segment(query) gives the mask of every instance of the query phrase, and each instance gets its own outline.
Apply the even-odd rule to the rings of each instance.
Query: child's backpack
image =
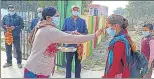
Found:
[[[127,56],[126,60],[127,58],[127,64],[123,66],[128,66],[126,67],[130,69],[130,78],[140,78],[144,76],[147,72],[148,68],[148,62],[145,56],[139,51],[133,52],[129,42],[129,39],[125,39],[129,36],[125,35],[120,35],[122,36],[115,37],[114,40],[113,39],[110,43],[110,45],[114,46],[114,45],[117,41],[121,41],[125,43],[126,51],[126,56],[127,54],[126,58]],[[110,58],[113,59],[113,58],[114,57]]]

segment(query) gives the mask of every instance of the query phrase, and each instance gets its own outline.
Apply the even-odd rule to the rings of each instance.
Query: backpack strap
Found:
[[[123,59],[124,61],[124,55],[125,55],[124,53],[121,59],[121,62],[123,66],[122,68],[122,72],[124,72],[124,68],[127,67],[124,63]],[[126,59],[126,61],[127,61],[127,60]],[[126,63],[127,65],[127,62]]]
[[[133,49],[134,45],[133,47],[134,43],[131,38],[128,34],[126,34],[126,38],[128,41],[131,48],[131,51],[135,52],[136,50],[136,46],[135,49]],[[125,68],[129,67],[130,69],[129,62],[127,61],[127,57],[126,59],[126,63],[125,65],[123,59],[124,61],[124,55],[125,55],[124,53],[121,60],[122,66],[123,64],[123,69],[122,70],[124,73],[124,68]],[[121,42],[126,43],[124,41]],[[125,43],[125,45],[126,45],[126,44]],[[126,56],[127,56],[127,55],[126,54]]]

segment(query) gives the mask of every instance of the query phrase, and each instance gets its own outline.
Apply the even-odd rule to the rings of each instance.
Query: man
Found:
[[[37,9],[38,17],[38,18],[33,19],[30,26],[29,30],[31,30],[28,32],[31,32],[34,27],[35,27],[39,20],[40,21],[42,19],[42,15],[43,7],[42,9],[41,7]]]
[[[22,64],[21,66],[22,60],[22,55],[20,47],[20,37],[21,29],[25,28],[24,27],[23,19],[15,12],[15,9],[13,5],[9,5],[8,8],[8,10],[9,14],[3,17],[2,26],[3,30],[4,28],[5,39],[7,39],[6,37],[7,37],[6,33],[7,33],[9,28],[10,29],[12,30],[9,32],[13,34],[11,36],[14,38],[12,39],[13,41],[12,43],[8,43],[7,40],[5,40],[6,52],[7,59],[7,63],[3,66],[4,68],[12,66],[12,44],[14,44],[16,50],[17,58],[17,63],[19,68],[22,68]]]
[[[71,17],[65,19],[62,29],[62,31],[67,32],[65,33],[78,34],[88,34],[87,26],[85,20],[79,17],[80,11],[79,7],[77,5],[73,5],[71,9],[72,15]],[[72,65],[72,61],[74,54],[75,56],[75,78],[80,78],[81,68],[81,59],[78,59],[79,54],[78,54],[77,50],[76,52],[70,52],[72,53],[66,52],[66,62],[67,60],[66,69],[66,78],[71,78]],[[63,46],[70,47],[76,47],[77,49],[77,45],[75,44],[67,44],[66,46],[66,44]]]
[[[31,45],[30,41],[31,37],[30,39],[31,34],[32,33],[34,33],[32,31],[35,26],[36,26],[39,21],[41,21],[42,17],[43,8],[41,7],[40,6],[37,10],[38,16],[38,18],[33,19],[29,28],[29,32],[30,34],[28,35],[28,39],[27,39],[29,43],[30,46],[29,46],[31,49]]]
[[[153,25],[151,24],[145,24],[143,27],[143,33],[144,37],[142,38],[141,45],[141,50],[142,52],[148,60],[149,61],[148,65],[149,71],[147,75],[144,76],[147,78],[151,78],[153,69],[153,65],[154,55],[154,37],[152,36],[153,30]]]

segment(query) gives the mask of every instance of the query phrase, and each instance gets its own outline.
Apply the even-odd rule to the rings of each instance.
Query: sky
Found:
[[[107,6],[108,8],[108,15],[114,14],[113,13],[113,12],[116,8],[120,7],[125,8],[128,3],[128,1],[93,1],[92,4],[98,4],[103,6]]]

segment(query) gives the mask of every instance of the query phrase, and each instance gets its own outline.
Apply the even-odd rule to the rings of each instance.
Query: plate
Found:
[[[77,50],[77,48],[73,47],[58,47],[58,50],[61,52],[76,52]]]

